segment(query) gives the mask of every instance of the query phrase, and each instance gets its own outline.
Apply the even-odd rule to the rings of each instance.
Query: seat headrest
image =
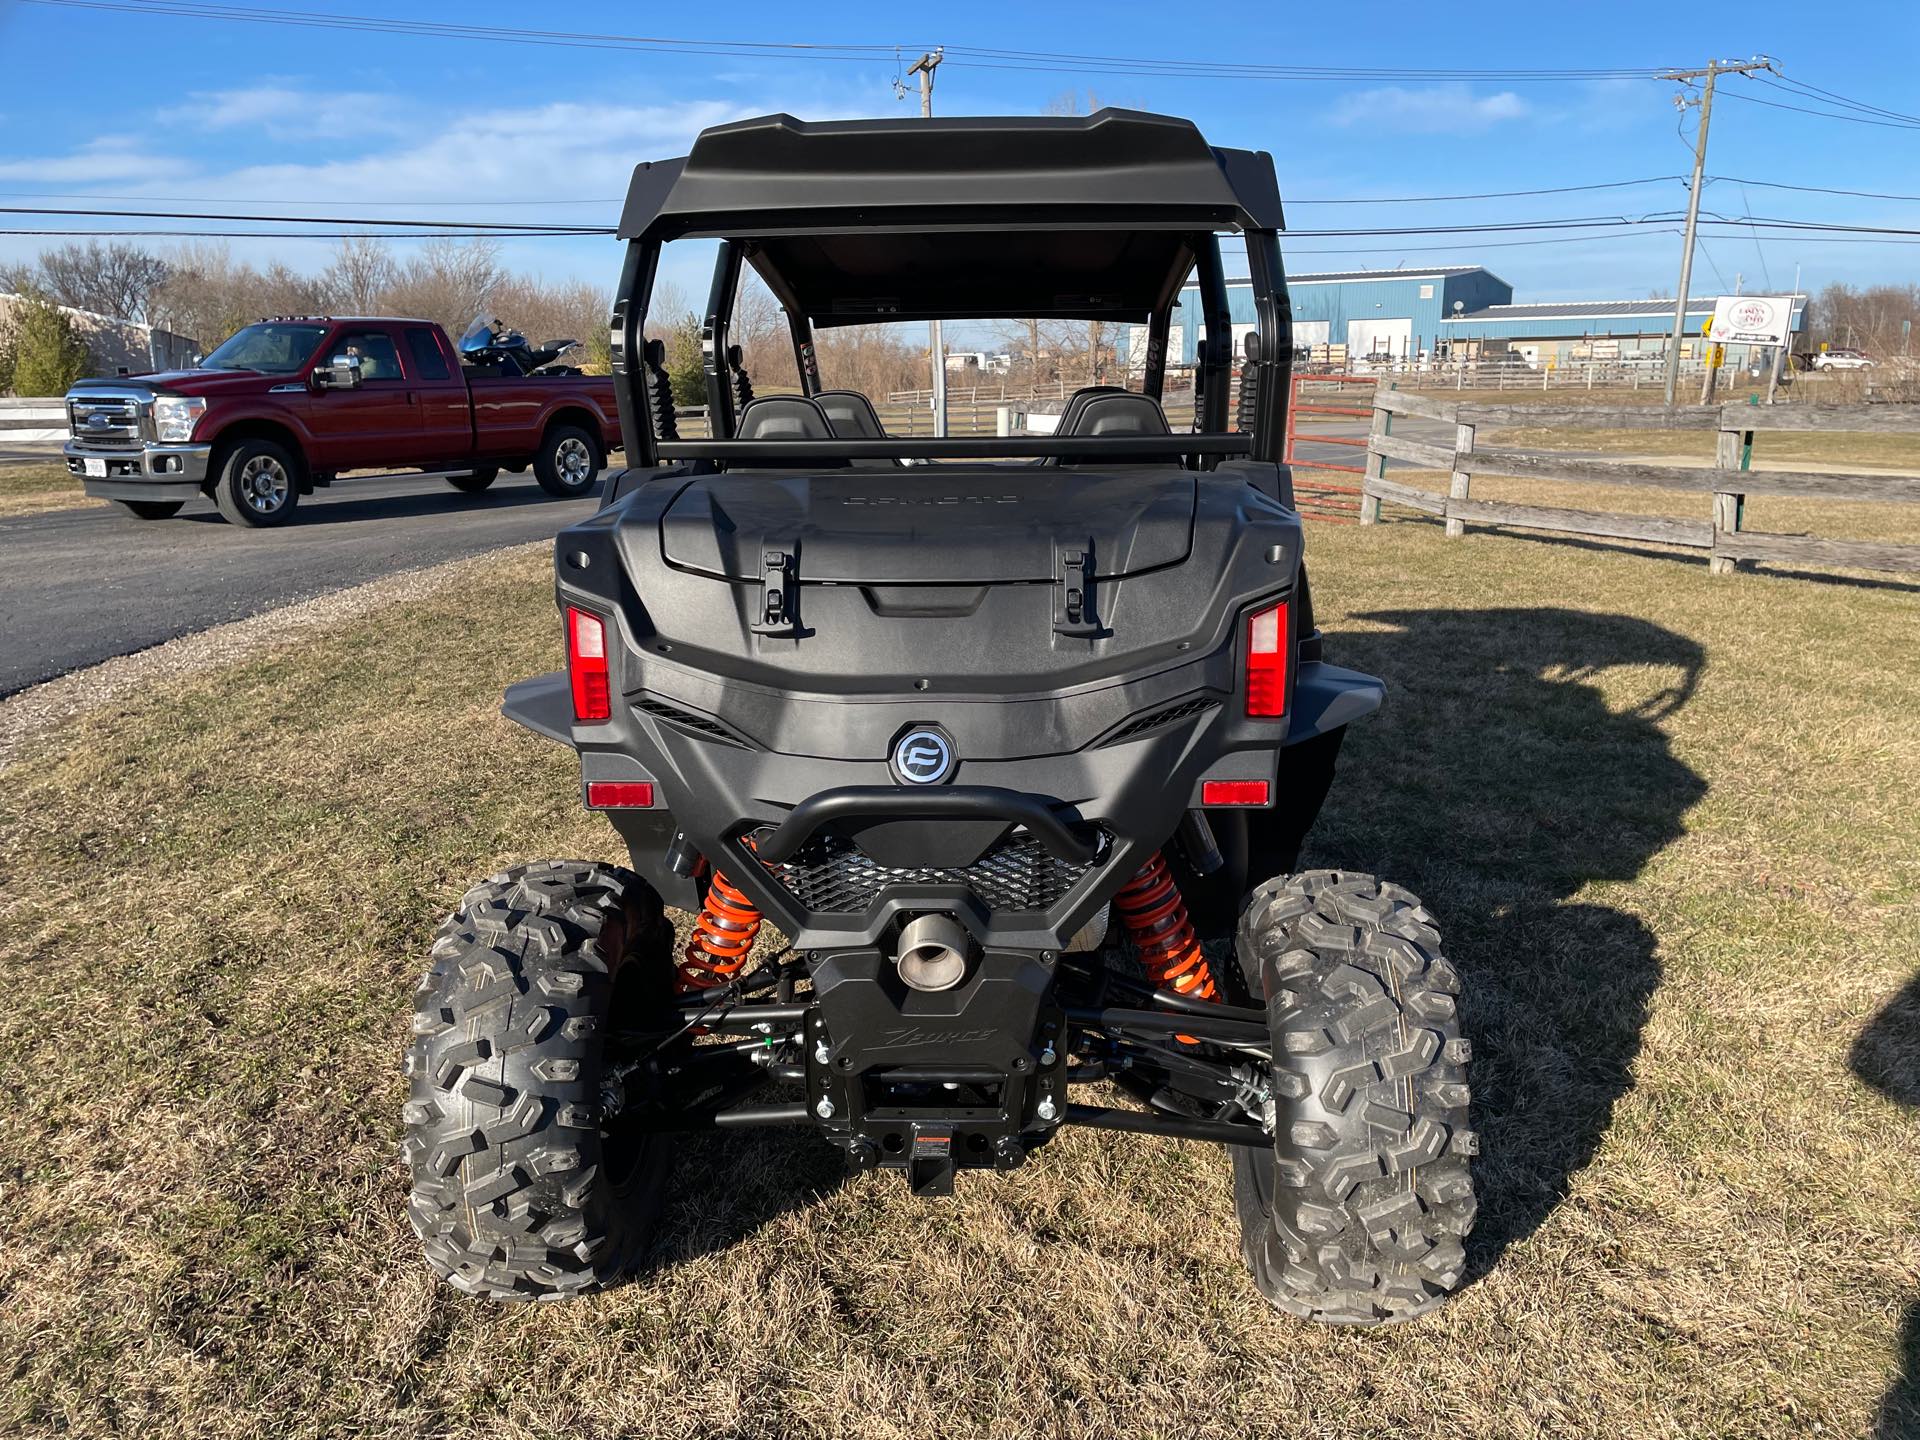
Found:
[[[1080,410],[1070,435],[1084,437],[1111,435],[1167,435],[1172,432],[1159,405],[1148,396],[1126,392],[1091,396]]]
[[[646,340],[643,349],[643,355],[644,363],[650,367],[663,365],[666,353],[664,341],[657,338]]]
[[[842,438],[885,438],[885,432],[871,400],[861,392],[848,390],[820,391],[814,398],[825,412],[837,435]]]
[[[728,345],[726,352],[726,361],[729,368],[738,369],[742,367],[743,351],[739,344]]]
[[[739,418],[736,438],[746,440],[825,440],[835,438],[835,432],[823,408],[813,398],[791,395],[758,397],[746,404]]]

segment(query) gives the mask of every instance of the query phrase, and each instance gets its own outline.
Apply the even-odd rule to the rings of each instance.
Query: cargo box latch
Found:
[[[1082,548],[1072,549],[1061,547],[1057,550],[1058,595],[1054,628],[1058,634],[1073,636],[1095,636],[1101,632],[1094,613],[1092,589],[1093,579],[1091,545]]]
[[[764,635],[793,635],[796,629],[797,606],[793,592],[795,568],[793,554],[788,550],[768,549],[763,552],[762,581],[757,614],[749,628],[754,633]]]

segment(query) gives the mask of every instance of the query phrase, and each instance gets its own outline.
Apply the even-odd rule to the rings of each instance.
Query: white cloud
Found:
[[[1521,119],[1533,113],[1531,105],[1510,90],[1477,96],[1465,86],[1438,86],[1419,88],[1389,86],[1370,89],[1345,96],[1328,114],[1329,122],[1347,128],[1363,127],[1426,133],[1479,133],[1503,122]]]
[[[152,153],[141,138],[125,136],[102,136],[62,155],[0,159],[0,179],[44,184],[96,185],[119,181],[143,181],[183,174],[191,168],[183,159]]]
[[[176,134],[145,138],[109,135],[61,155],[0,157],[0,178],[124,196],[193,196],[204,209],[276,210],[377,219],[384,215],[614,225],[636,162],[683,154],[701,128],[779,109],[804,114],[823,108],[787,96],[759,98],[749,103],[709,100],[656,104],[597,103],[567,100],[525,109],[484,106],[471,111],[441,106],[418,110],[399,134],[352,134],[305,150],[275,145],[276,155],[316,157],[222,166],[223,152],[243,126],[291,122],[319,92],[270,82],[258,88],[205,97],[199,115],[212,137],[188,124],[185,106],[172,106]],[[515,267],[556,278],[572,274],[610,283],[620,260],[611,239],[508,241],[505,258]],[[305,270],[324,264],[332,246],[329,241],[267,237],[226,241],[235,256],[258,264],[279,260]],[[29,256],[47,241],[24,237],[0,242],[0,260]],[[368,97],[391,110],[406,104],[399,92]],[[155,238],[141,242],[163,250],[169,242]],[[583,199],[587,204],[524,203]]]
[[[401,134],[419,122],[413,104],[393,95],[364,92],[304,89],[298,86],[271,82],[234,90],[193,92],[182,102],[158,111],[157,122],[168,127],[206,131],[249,129],[277,139],[335,140]]]

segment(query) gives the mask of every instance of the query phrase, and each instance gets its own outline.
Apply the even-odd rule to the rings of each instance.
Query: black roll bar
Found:
[[[850,786],[821,792],[798,804],[774,829],[756,839],[753,854],[765,863],[778,864],[790,859],[816,831],[828,824],[848,820],[876,821],[922,819],[999,820],[1024,825],[1054,857],[1071,864],[1088,865],[1098,856],[1098,839],[1083,837],[1041,796],[989,786],[944,786],[916,791],[877,786]]]

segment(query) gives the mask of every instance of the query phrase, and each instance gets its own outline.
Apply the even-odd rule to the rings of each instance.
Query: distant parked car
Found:
[[[1874,367],[1877,362],[1858,349],[1846,348],[1836,348],[1813,354],[1811,358],[1812,368],[1818,370],[1850,370]]]

